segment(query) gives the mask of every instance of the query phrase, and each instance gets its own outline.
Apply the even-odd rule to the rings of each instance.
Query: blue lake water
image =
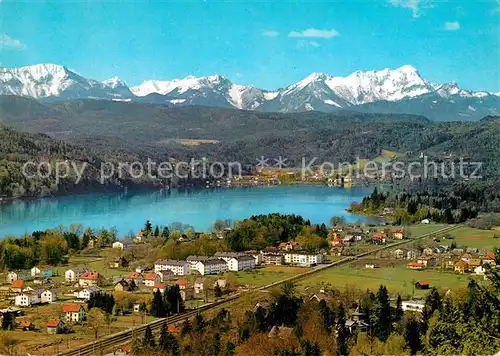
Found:
[[[367,222],[374,221],[358,215],[351,214],[345,211],[353,201],[360,201],[365,196],[370,194],[373,189],[368,187],[334,188],[323,186],[296,185],[292,186],[255,187],[250,188],[173,190],[169,192],[158,192],[101,193],[32,200],[20,200],[0,205],[0,238],[10,235],[19,235],[62,225],[68,226],[73,223],[80,223],[86,227],[97,228],[117,227],[119,236],[124,236],[132,232],[136,232],[144,226],[144,222],[148,219],[154,224],[165,226],[177,221],[192,226],[198,231],[209,230],[216,219],[225,219],[240,220],[256,214],[265,214],[275,212],[301,215],[315,223],[328,223],[332,215],[344,216],[348,222],[363,221]]]

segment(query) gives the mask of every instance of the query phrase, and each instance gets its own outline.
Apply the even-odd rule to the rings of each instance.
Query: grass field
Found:
[[[370,289],[374,291],[382,284],[388,288],[390,294],[400,294],[406,297],[411,296],[412,290],[412,280],[416,281],[425,280],[429,281],[431,287],[435,287],[444,291],[466,286],[470,278],[481,278],[454,274],[449,272],[441,272],[429,270],[420,271],[410,270],[403,266],[389,267],[384,267],[376,269],[367,269],[350,264],[335,268],[329,269],[314,275],[298,283],[300,289],[307,291],[315,292],[322,286],[329,286],[341,289],[347,286],[354,286],[361,290]],[[416,297],[425,295],[428,291],[421,290],[415,290]]]
[[[441,241],[443,245],[450,245],[454,240],[458,247],[462,246],[479,248],[483,248],[492,249],[500,246],[500,239],[493,238],[494,234],[499,232],[498,231],[486,230],[480,230],[465,226],[461,226],[449,233],[456,238],[453,240],[443,240]]]
[[[269,284],[277,281],[283,279],[302,273],[306,272],[310,270],[309,268],[294,267],[280,266],[271,266],[249,271],[241,271],[233,273],[236,278],[240,284],[244,285],[255,286],[260,286]]]
[[[448,226],[449,225],[443,224],[416,224],[418,225],[413,225],[406,228],[410,231],[410,232],[412,236],[410,237],[415,238],[421,235],[434,232],[442,229]]]

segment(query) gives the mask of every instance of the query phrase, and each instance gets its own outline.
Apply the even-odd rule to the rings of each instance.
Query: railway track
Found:
[[[195,316],[197,313],[216,308],[239,298],[242,294],[236,293],[222,300],[211,303],[201,306],[194,310],[178,315],[167,318],[158,319],[152,322],[110,335],[100,339],[77,347],[71,350],[61,352],[56,355],[63,356],[79,356],[104,354],[104,352],[130,342],[137,337],[142,337],[148,324],[154,334],[158,334],[162,326],[165,321],[168,325],[176,323]],[[350,263],[356,260],[384,250],[400,246],[434,235],[444,234],[457,228],[455,224],[430,233],[424,234],[410,240],[404,240],[387,245],[382,246],[376,249],[353,256],[347,257],[335,262],[317,267],[310,271],[263,286],[255,290],[266,290],[277,286],[286,282],[294,282],[331,268]]]

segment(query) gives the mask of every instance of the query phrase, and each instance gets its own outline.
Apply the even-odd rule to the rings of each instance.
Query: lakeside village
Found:
[[[61,256],[59,264],[37,264],[29,269],[6,269],[0,291],[0,314],[2,318],[2,328],[8,332],[35,332],[39,335],[69,334],[74,343],[91,341],[107,324],[109,332],[117,332],[152,320],[160,315],[155,309],[155,300],[164,298],[169,301],[169,314],[179,313],[228,296],[235,292],[245,292],[323,267],[347,257],[377,251],[369,257],[356,259],[347,268],[369,271],[390,270],[424,273],[429,272],[438,276],[450,276],[469,275],[481,280],[485,279],[485,265],[495,265],[495,256],[491,248],[457,247],[453,235],[438,232],[447,225],[430,224],[426,220],[420,224],[403,227],[380,225],[347,224],[338,218],[331,227],[302,225],[294,239],[269,245],[260,249],[249,249],[239,252],[229,251],[241,226],[219,228],[217,232],[201,233],[173,231],[154,229],[148,221],[133,239],[119,240],[109,231],[103,230],[97,234],[88,229],[74,241],[75,234],[66,232],[67,243],[80,251]],[[402,310],[421,313],[425,304],[424,299],[414,299],[415,289],[424,290],[439,286],[431,284],[426,276],[420,279],[413,277],[411,281],[413,293],[403,294]],[[331,286],[320,282],[312,288],[306,287],[302,292],[319,301],[328,298]],[[214,251],[203,255],[188,254],[184,259],[152,259],[159,254],[178,255],[180,250],[198,245],[198,251]],[[352,332],[357,328],[365,332],[368,324],[356,313],[348,317],[346,324]],[[259,219],[299,219],[300,224],[304,224],[300,217],[272,214]],[[40,253],[46,256],[39,261],[46,262],[62,251],[43,252],[44,244]],[[11,251],[11,260],[2,262],[4,266],[14,263],[15,251]],[[402,244],[386,249],[380,248],[398,242]],[[264,296],[258,303],[265,305],[269,300]],[[425,234],[429,236],[424,239],[415,239]],[[26,350],[38,350],[38,345]],[[337,267],[328,272],[334,275]],[[5,257],[7,247],[2,246]],[[175,326],[168,330],[175,332]],[[89,335],[89,328],[95,330]]]

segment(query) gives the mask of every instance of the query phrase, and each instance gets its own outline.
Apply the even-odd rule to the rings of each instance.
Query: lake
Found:
[[[297,185],[287,186],[211,189],[175,189],[169,192],[164,191],[115,193],[100,193],[29,200],[19,200],[0,205],[0,238],[9,235],[19,235],[62,225],[68,226],[73,223],[80,223],[86,227],[97,228],[105,228],[116,227],[120,237],[136,232],[144,226],[144,222],[148,219],[155,225],[168,225],[175,222],[181,222],[193,227],[198,231],[209,230],[216,219],[240,220],[256,214],[265,214],[275,212],[300,215],[314,223],[328,223],[332,216],[344,216],[347,222],[363,221],[368,222],[377,222],[375,220],[345,212],[352,201],[361,201],[363,197],[370,194],[374,188],[368,187],[334,188],[323,186]]]

